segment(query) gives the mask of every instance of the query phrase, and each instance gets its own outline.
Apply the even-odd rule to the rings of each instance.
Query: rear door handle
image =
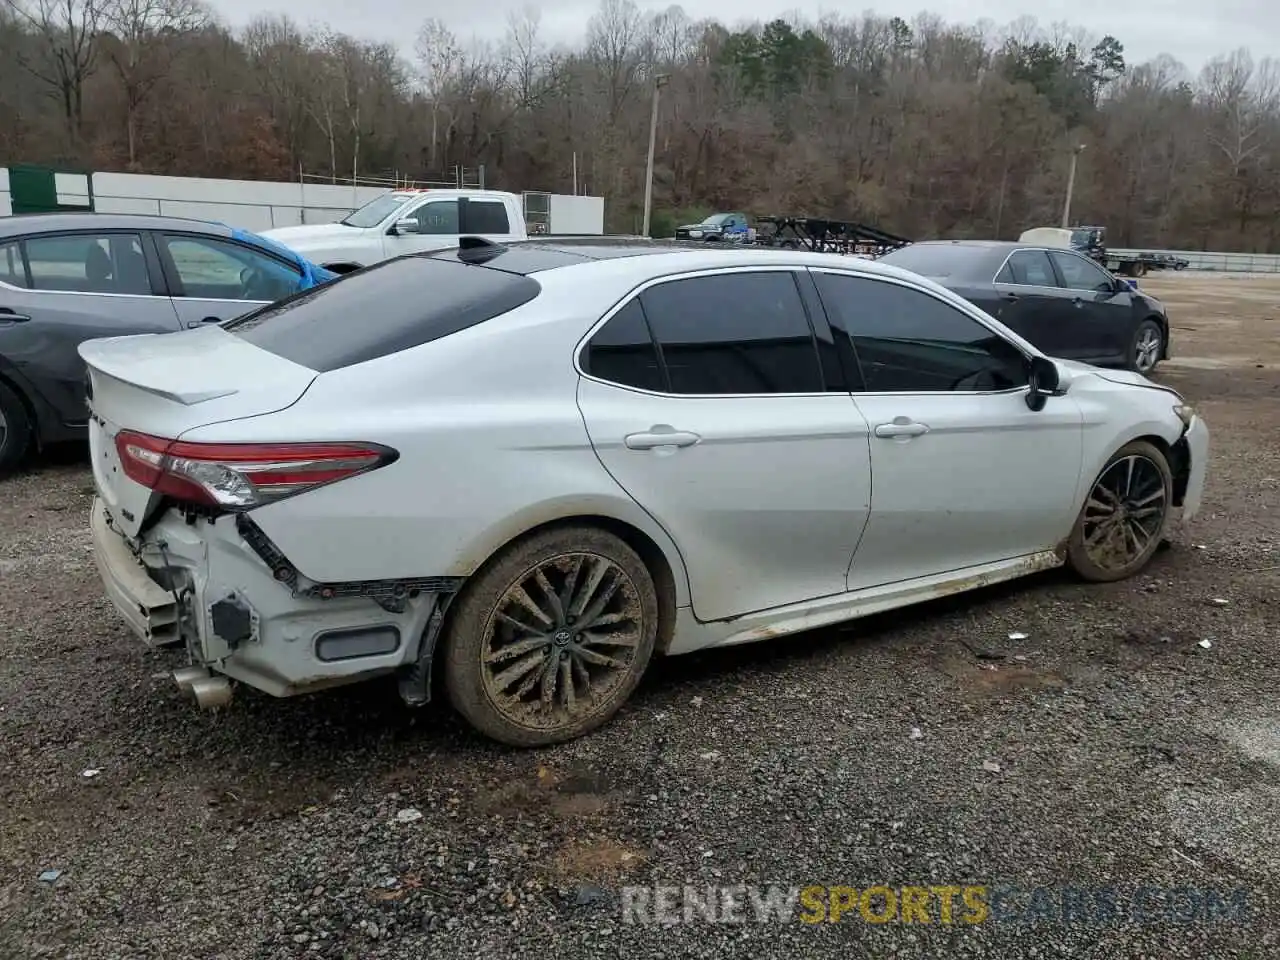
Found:
[[[929,427],[924,424],[908,420],[907,418],[900,417],[889,423],[877,425],[874,429],[875,436],[882,438],[909,438],[923,435],[929,431]]]
[[[626,447],[633,450],[649,450],[661,447],[689,447],[700,441],[701,437],[696,433],[676,430],[668,425],[656,425],[648,431],[629,434],[624,439]]]
[[[9,322],[13,323],[28,322],[32,319],[29,315],[19,314],[8,308],[0,308],[0,322]]]

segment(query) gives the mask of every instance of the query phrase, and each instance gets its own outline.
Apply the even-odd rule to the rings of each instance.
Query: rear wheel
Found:
[[[1144,277],[1147,271],[1146,264],[1141,261],[1137,261],[1132,266],[1131,271],[1131,275],[1136,278]]]
[[[1144,375],[1153,372],[1160,361],[1164,351],[1164,331],[1158,322],[1149,319],[1143,321],[1135,331],[1130,351],[1129,361],[1131,369]]]
[[[6,384],[0,382],[0,475],[8,473],[21,462],[28,450],[31,439],[31,423],[24,404],[14,391]]]
[[[1173,481],[1167,458],[1157,447],[1147,441],[1135,441],[1124,446],[1109,459],[1091,488],[1068,542],[1068,564],[1081,576],[1089,581],[1106,582],[1123,579],[1140,571],[1160,546],[1172,501]]]
[[[540,532],[503,550],[470,581],[454,607],[445,647],[445,680],[451,702],[477,730],[505,744],[529,748],[575,739],[607,722],[633,693],[652,655],[658,630],[659,606],[653,580],[640,557],[618,537],[593,527],[567,527]]]

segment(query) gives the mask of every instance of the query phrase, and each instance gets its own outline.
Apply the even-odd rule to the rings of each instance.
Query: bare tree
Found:
[[[50,94],[58,99],[62,108],[67,135],[74,142],[79,138],[83,125],[84,88],[97,67],[97,49],[95,41],[102,18],[102,0],[2,0],[7,7],[34,32],[36,54],[29,56],[20,54],[21,65],[48,88]]]
[[[169,72],[186,36],[205,27],[211,21],[208,11],[199,0],[103,0],[101,27],[111,36],[104,44],[108,59],[119,81],[124,98],[127,156],[130,169],[136,167],[138,158],[137,128],[140,109],[157,85]]]

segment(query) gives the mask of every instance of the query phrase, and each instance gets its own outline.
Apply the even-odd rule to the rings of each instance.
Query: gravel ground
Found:
[[[1280,283],[1180,276],[1144,281],[1175,313],[1178,360],[1161,373],[1200,406],[1215,434],[1205,510],[1140,577],[1121,584],[1088,587],[1056,573],[805,637],[661,663],[613,725],[579,742],[534,754],[483,743],[440,706],[409,712],[382,683],[285,702],[245,693],[223,714],[199,714],[166,678],[179,656],[141,649],[102,598],[86,539],[91,482],[80,451],[60,452],[0,488],[0,957],[90,958],[659,957],[1270,957],[1280,952],[1280,855],[1270,833],[1280,814],[1280,672],[1274,650],[1280,589],[1280,356],[1269,321],[1280,307]],[[1116,887],[1123,901],[1138,886],[1248,892],[1248,918],[1185,922],[1161,915],[1072,924],[1046,911],[1018,921],[940,924],[867,924],[854,912],[842,922],[649,925],[623,922],[623,886],[776,884]]]

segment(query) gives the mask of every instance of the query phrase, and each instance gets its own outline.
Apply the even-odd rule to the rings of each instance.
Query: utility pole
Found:
[[[1070,215],[1077,165],[1078,156],[1085,149],[1087,145],[1081,144],[1072,149],[1065,199],[1063,210],[1061,227],[1065,229],[1070,228]]]
[[[650,232],[656,136],[659,111],[660,90],[669,81],[670,76],[666,74],[659,74],[654,77],[654,82],[647,162],[642,234],[646,237],[650,237]]]

